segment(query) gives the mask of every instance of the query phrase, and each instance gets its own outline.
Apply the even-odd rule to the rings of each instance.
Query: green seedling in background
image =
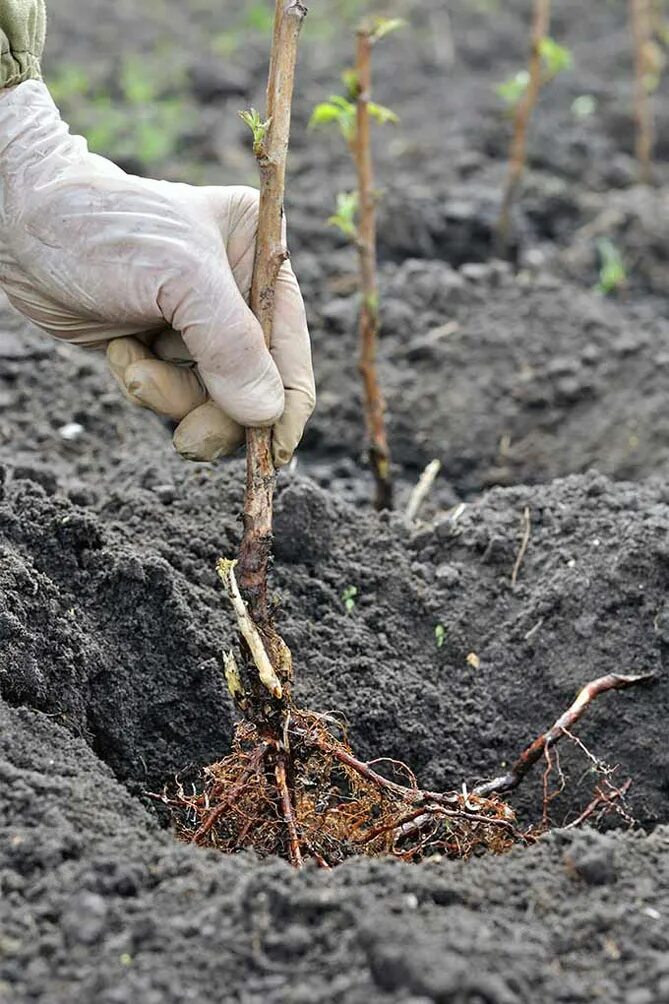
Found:
[[[270,5],[255,2],[239,12],[236,18],[231,18],[231,27],[214,35],[210,43],[213,54],[223,56],[229,56],[241,50],[248,44],[249,38],[267,35],[273,28],[273,13]],[[329,39],[341,32],[342,27],[353,23],[359,18],[364,5],[363,0],[331,0],[328,4],[314,5],[309,11],[309,29],[308,38],[304,41]]]
[[[439,622],[435,627],[434,631],[436,647],[439,649],[443,647],[446,637],[446,629],[444,625]]]
[[[573,63],[572,53],[568,49],[560,45],[548,35],[539,41],[539,50],[542,67],[542,86],[551,81],[558,75],[571,67]],[[495,93],[502,99],[509,109],[514,109],[526,94],[530,79],[529,71],[523,69],[495,87]]]
[[[258,3],[256,2],[246,6],[244,11],[243,22],[245,27],[263,34],[266,34],[272,30],[274,21],[274,13],[271,6],[263,2]]]
[[[357,587],[353,585],[349,585],[344,590],[342,594],[342,598],[347,613],[352,613],[355,608],[358,591]]]
[[[625,287],[627,280],[627,276],[623,259],[619,250],[609,238],[600,238],[597,242],[597,249],[600,261],[599,280],[596,289],[604,295],[609,295],[619,291]]]
[[[377,42],[405,24],[401,19],[377,17],[365,20],[357,29],[355,68],[345,71],[342,76],[346,94],[332,96],[314,108],[310,121],[310,127],[331,126],[337,128],[347,144],[356,171],[357,187],[356,192],[342,192],[337,195],[336,210],[329,218],[329,224],[338,228],[357,248],[359,267],[359,285],[361,300],[359,318],[360,372],[363,383],[364,418],[369,446],[369,461],[375,482],[375,506],[378,510],[391,509],[393,504],[393,489],[390,454],[385,425],[385,406],[376,367],[376,360],[379,325],[379,306],[376,249],[376,210],[379,197],[374,184],[374,169],[371,145],[371,128],[373,123],[383,124],[398,123],[398,117],[390,108],[372,102],[372,51]]]
[[[551,0],[533,0],[531,30],[531,49],[525,73],[516,75],[509,81],[497,88],[497,92],[507,104],[509,114],[513,121],[513,129],[509,149],[509,161],[496,233],[497,253],[505,258],[509,254],[512,225],[512,209],[525,169],[527,157],[528,129],[543,86],[571,64],[572,58],[568,50],[558,44],[549,36],[551,9]]]
[[[334,95],[314,107],[309,123],[310,128],[333,125],[337,127],[354,157],[356,150],[356,129],[357,101],[359,90],[357,75],[355,69],[346,69],[341,76],[346,91],[346,95]],[[357,227],[356,222],[359,205],[358,193],[353,192],[338,193],[336,212],[328,218],[328,223],[338,228],[342,233],[353,241],[357,240]],[[388,19],[378,17],[373,20],[372,37],[375,42],[404,26],[406,22],[397,18]],[[369,116],[379,125],[395,124],[399,123],[399,118],[393,110],[385,106],[369,101],[367,105]]]
[[[84,70],[73,64],[62,66],[58,74],[48,80],[51,92],[74,128],[85,136],[92,151],[119,160],[135,159],[148,168],[173,154],[189,121],[183,99],[164,95],[167,89],[178,91],[183,83],[174,71],[171,60],[159,55],[151,58],[132,55],[123,59],[118,76],[118,93],[113,94],[104,82],[91,80]]]
[[[91,82],[89,76],[83,68],[75,64],[62,64],[57,76],[50,78],[49,83],[50,92],[56,104],[61,105],[73,99],[84,96],[91,88]]]

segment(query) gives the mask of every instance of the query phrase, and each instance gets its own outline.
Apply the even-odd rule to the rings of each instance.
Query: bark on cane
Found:
[[[359,368],[363,381],[365,416],[370,446],[370,460],[376,484],[375,505],[377,510],[392,509],[393,498],[389,451],[385,427],[385,405],[377,377],[376,356],[379,326],[376,250],[376,198],[374,190],[369,104],[371,87],[371,52],[373,40],[370,30],[362,26],[357,35],[356,73],[357,87],[356,130],[353,151],[357,172],[359,207],[358,248],[362,301],[360,315],[360,357]]]
[[[238,581],[252,619],[262,639],[267,655],[282,686],[271,693],[263,682],[247,647],[239,671],[235,699],[246,717],[272,735],[279,734],[287,708],[291,670],[290,652],[273,626],[268,595],[268,569],[272,544],[272,516],[275,472],[271,451],[271,429],[247,429],[247,466],[243,521],[244,530],[238,560]],[[281,266],[289,256],[282,237],[285,176],[298,38],[307,9],[297,0],[277,0],[267,90],[267,109],[264,135],[255,139],[254,147],[260,174],[260,200],[254,269],[250,300],[251,308],[260,322],[266,343],[270,344],[277,277]]]
[[[652,179],[651,161],[654,136],[653,119],[650,96],[647,85],[648,61],[653,35],[651,0],[629,0],[630,17],[634,46],[635,72],[635,84],[634,97],[636,126],[635,151],[640,167],[642,182],[649,184]]]
[[[532,30],[532,45],[528,69],[529,77],[527,88],[515,111],[513,136],[510,150],[508,171],[498,225],[497,233],[499,250],[505,254],[508,248],[511,226],[511,210],[525,166],[528,126],[540,92],[542,80],[541,42],[548,34],[550,23],[550,0],[534,0],[534,8]]]

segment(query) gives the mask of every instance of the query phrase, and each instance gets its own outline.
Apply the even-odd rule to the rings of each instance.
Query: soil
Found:
[[[294,258],[308,303],[320,397],[296,466],[280,476],[273,575],[281,631],[293,650],[301,705],[345,714],[359,755],[400,757],[432,787],[448,788],[490,777],[566,707],[582,683],[605,672],[655,672],[655,684],[600,698],[577,728],[582,742],[632,784],[627,802],[637,828],[565,829],[591,799],[595,776],[576,747],[562,747],[566,790],[551,806],[555,830],[531,848],[463,863],[435,859],[418,866],[359,858],[329,873],[244,854],[229,858],[176,843],[147,791],[158,791],[178,773],[186,782],[227,750],[234,717],[220,677],[221,654],[235,636],[213,566],[238,546],[243,464],[187,465],[172,453],[168,425],[120,400],[100,358],[52,342],[0,307],[0,996],[10,1004],[181,1004],[186,1001],[507,1004],[541,1000],[648,1004],[669,999],[669,752],[667,748],[669,622],[668,200],[666,82],[658,99],[657,186],[637,186],[632,155],[630,60],[624,4],[560,4],[552,33],[573,48],[575,67],[545,90],[530,141],[530,165],[517,215],[513,262],[495,259],[492,234],[509,131],[491,87],[522,65],[529,4],[518,0],[499,9],[460,0],[409,10],[413,33],[378,50],[378,98],[399,110],[403,124],[378,148],[379,180],[385,190],[380,231],[383,325],[380,361],[401,503],[425,462],[439,456],[444,470],[416,526],[370,511],[371,480],[364,469],[355,352],[354,260],[324,223],[336,191],[351,184],[350,169],[335,137],[314,137],[303,129],[312,104],[335,89],[346,55],[342,33],[328,34],[322,18],[305,37],[292,159],[290,218]],[[110,5],[63,1],[51,10],[47,76],[75,57],[97,80],[116,80],[122,41],[149,57],[177,36],[191,123],[156,174],[222,183],[253,180],[246,142],[233,112],[241,103],[259,103],[265,42],[248,30],[227,62],[213,57],[210,40],[233,24],[232,12],[200,4]],[[625,297],[606,299],[597,292],[596,234],[616,240],[630,275]],[[525,826],[541,815],[540,769],[512,800]],[[575,96],[594,94],[597,112],[583,123],[568,111]],[[529,545],[512,585],[526,508],[530,518]],[[355,607],[347,613],[342,593],[356,586]]]

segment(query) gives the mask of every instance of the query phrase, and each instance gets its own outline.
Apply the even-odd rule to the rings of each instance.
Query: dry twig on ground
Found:
[[[418,481],[412,490],[405,511],[404,522],[407,527],[411,527],[416,520],[420,511],[430,492],[441,470],[441,461],[436,458],[427,464],[420,476]]]
[[[519,572],[530,541],[531,527],[530,509],[526,506],[523,511],[522,522],[522,532],[520,545],[512,571],[511,578],[511,587],[515,588]]]

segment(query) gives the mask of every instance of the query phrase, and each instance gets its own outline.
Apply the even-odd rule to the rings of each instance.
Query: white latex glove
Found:
[[[174,435],[175,448],[189,459],[210,460],[236,450],[243,441],[243,426],[274,425],[273,454],[278,467],[290,461],[316,398],[304,304],[292,268],[286,262],[279,276],[271,350],[266,349],[260,327],[246,303],[251,283],[257,219],[257,192],[247,187],[202,188],[132,177],[105,159],[89,153],[84,139],[71,136],[43,83],[30,80],[0,94],[0,282],[14,307],[53,336],[84,346],[105,348],[112,373],[130,399],[180,423]]]

